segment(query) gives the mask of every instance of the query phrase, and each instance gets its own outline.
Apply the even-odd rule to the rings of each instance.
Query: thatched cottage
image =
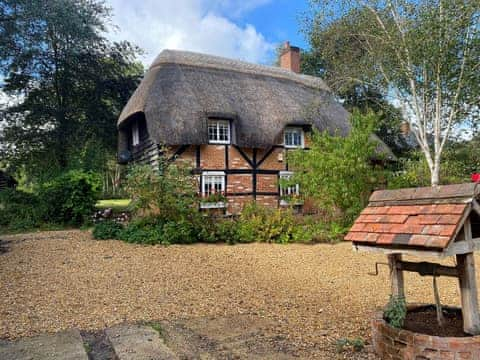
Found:
[[[238,213],[244,204],[253,199],[262,204],[270,206],[280,206],[285,196],[294,195],[300,191],[298,186],[281,187],[278,179],[291,177],[286,154],[291,149],[308,148],[309,133],[313,127],[345,135],[350,129],[347,112],[335,99],[327,85],[319,78],[300,74],[300,50],[286,43],[280,58],[280,67],[263,66],[214,56],[182,51],[165,50],[158,56],[145,75],[143,80],[123,110],[118,121],[119,139],[119,159],[121,163],[134,162],[156,165],[161,147],[167,146],[176,158],[190,161],[195,173],[199,178],[199,193],[207,200],[203,207],[223,207],[227,213]],[[208,201],[213,193],[223,193],[226,197],[226,202]]]

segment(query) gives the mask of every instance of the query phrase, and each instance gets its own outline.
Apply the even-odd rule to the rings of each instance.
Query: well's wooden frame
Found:
[[[470,214],[474,211],[480,215],[480,206],[475,199],[469,199],[470,203],[467,207],[460,222],[464,226],[459,226],[450,243],[444,250],[439,251],[402,248],[401,249],[353,244],[354,251],[382,252],[387,255],[390,274],[391,288],[391,295],[405,297],[403,271],[417,272],[422,276],[446,276],[458,278],[464,327],[465,332],[472,335],[480,335],[480,316],[478,304],[478,293],[476,279],[474,252],[480,249],[480,238],[473,238],[470,220]],[[402,255],[411,255],[419,257],[428,256],[438,258],[444,258],[450,256],[456,256],[456,266],[446,266],[429,262],[411,262],[402,260]]]

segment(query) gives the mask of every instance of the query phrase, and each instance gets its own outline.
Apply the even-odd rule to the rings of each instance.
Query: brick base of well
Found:
[[[392,327],[383,318],[383,310],[375,313],[372,323],[372,338],[375,351],[381,359],[404,360],[458,360],[462,359],[475,360],[480,360],[480,336],[462,337],[443,337],[426,335]],[[425,306],[425,305],[408,305],[409,310]]]

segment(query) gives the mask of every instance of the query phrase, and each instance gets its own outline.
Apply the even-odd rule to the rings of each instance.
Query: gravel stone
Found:
[[[245,314],[267,319],[272,324],[265,330],[274,333],[298,349],[299,354],[313,352],[327,358],[373,358],[367,354],[335,354],[335,343],[338,339],[361,337],[370,343],[370,321],[372,313],[387,302],[390,290],[387,267],[381,265],[379,276],[370,276],[376,262],[387,262],[384,254],[354,253],[350,243],[309,245],[299,244],[284,245],[268,244],[215,245],[209,244],[158,246],[142,246],[113,240],[103,241],[93,240],[89,231],[74,230],[2,236],[2,240],[8,240],[9,251],[0,255],[0,338],[11,339],[74,328],[86,331],[94,331],[126,322],[131,323],[142,321],[168,321],[206,317],[221,317]],[[432,279],[408,272],[405,277],[407,302],[433,302]],[[442,303],[459,306],[458,284],[455,279],[442,277],[438,281]],[[454,265],[452,258],[441,263]],[[408,257],[412,261],[426,260]]]

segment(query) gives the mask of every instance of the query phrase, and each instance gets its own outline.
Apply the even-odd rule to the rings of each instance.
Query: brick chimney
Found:
[[[280,54],[280,67],[294,72],[296,73],[300,73],[300,48],[292,46],[290,44],[287,40],[284,44]]]

